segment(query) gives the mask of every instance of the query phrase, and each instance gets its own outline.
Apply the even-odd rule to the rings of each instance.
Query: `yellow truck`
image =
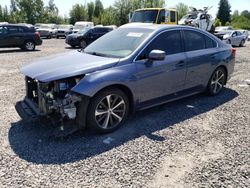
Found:
[[[176,9],[157,8],[142,8],[144,9],[140,9],[136,10],[129,15],[129,22],[132,23],[136,22],[145,23],[164,24],[170,24],[177,25],[178,23],[178,13]]]

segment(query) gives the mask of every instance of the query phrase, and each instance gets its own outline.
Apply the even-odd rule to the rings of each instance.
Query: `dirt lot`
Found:
[[[237,48],[237,61],[234,73],[225,90],[221,95],[214,97],[208,97],[202,94],[137,113],[120,129],[114,133],[106,135],[99,135],[89,132],[79,132],[65,139],[56,139],[51,136],[51,128],[46,126],[24,123],[15,111],[14,104],[23,97],[25,92],[23,76],[19,72],[19,67],[24,64],[37,58],[72,50],[66,47],[63,40],[44,40],[44,44],[34,52],[24,52],[14,49],[0,49],[0,112],[1,116],[0,123],[0,187],[143,187],[250,187],[250,86],[245,85],[243,80],[250,79],[250,42],[244,48]]]

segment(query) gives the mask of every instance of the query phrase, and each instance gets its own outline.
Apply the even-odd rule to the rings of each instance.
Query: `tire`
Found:
[[[32,41],[26,41],[23,46],[22,49],[23,49],[27,51],[34,51],[36,46],[34,45],[36,44]]]
[[[59,36],[56,36],[57,39],[59,39]]]
[[[227,78],[227,76],[225,68],[221,67],[219,67],[212,73],[214,74],[212,74],[207,86],[207,93],[212,96],[218,95],[223,89],[225,84],[226,84]]]
[[[83,49],[87,47],[87,44],[85,40],[82,40],[80,43],[80,47]]]
[[[128,98],[123,91],[120,90],[115,88],[110,88],[99,92],[95,97],[91,98],[87,114],[87,125],[97,131],[101,133],[109,133],[114,131],[120,127],[126,120],[128,116],[129,108],[129,102]]]
[[[242,40],[239,46],[242,47],[244,46],[245,42],[245,40]]]

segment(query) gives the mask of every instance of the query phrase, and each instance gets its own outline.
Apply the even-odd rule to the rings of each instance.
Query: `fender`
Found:
[[[97,92],[106,87],[117,84],[122,85],[128,88],[134,94],[136,89],[135,84],[135,76],[134,76],[136,69],[136,67],[134,63],[130,63],[125,65],[121,66],[114,67],[91,73],[85,74],[85,75],[79,83],[71,89],[72,91],[86,96],[93,97]]]

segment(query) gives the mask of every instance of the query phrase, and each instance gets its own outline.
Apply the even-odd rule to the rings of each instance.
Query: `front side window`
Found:
[[[183,52],[182,44],[182,40],[181,36],[180,31],[166,31],[155,38],[146,48],[141,54],[138,59],[138,60],[147,59],[149,54],[152,50],[158,50],[165,51],[166,55],[176,54],[179,53]]]
[[[13,34],[19,33],[19,31],[18,27],[8,27],[8,33]]]
[[[165,10],[161,10],[159,14],[157,23],[160,24],[163,22],[164,24],[165,22]]]
[[[119,57],[121,58],[126,57],[136,50],[135,49],[141,44],[141,43],[145,41],[148,36],[153,32],[153,30],[144,28],[139,29],[137,28],[121,28],[110,32],[106,34],[102,37],[98,39],[94,42],[89,45],[84,51],[86,53],[103,56],[110,57]]]
[[[206,48],[205,43],[204,35],[198,32],[194,31],[190,31],[186,30],[185,32],[184,30],[185,42],[185,49],[186,51],[190,51],[201,50]]]
[[[0,35],[8,34],[7,33],[7,28],[5,27],[1,27],[0,25]]]

